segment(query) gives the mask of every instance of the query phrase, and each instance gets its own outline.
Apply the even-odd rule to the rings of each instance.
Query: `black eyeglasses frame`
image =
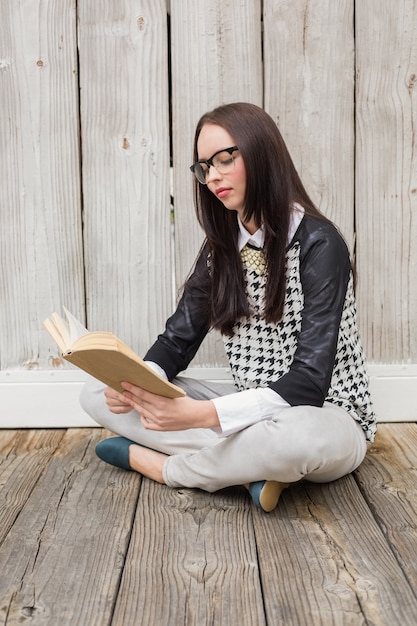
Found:
[[[212,167],[216,167],[213,162],[213,159],[219,154],[223,152],[228,152],[232,157],[232,153],[240,149],[236,145],[228,148],[223,148],[217,151],[208,159],[200,159],[192,165],[190,167],[191,172],[195,175],[197,179],[201,183],[195,171],[196,167],[200,164],[206,164],[208,168]]]

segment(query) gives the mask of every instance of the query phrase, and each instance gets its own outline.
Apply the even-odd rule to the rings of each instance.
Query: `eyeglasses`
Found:
[[[232,154],[239,149],[237,146],[233,146],[233,147],[222,149],[213,154],[211,158],[207,159],[200,159],[189,168],[191,170],[201,184],[207,184],[206,179],[209,173],[210,167],[214,167],[220,174],[225,174],[229,173],[233,170],[235,158]]]

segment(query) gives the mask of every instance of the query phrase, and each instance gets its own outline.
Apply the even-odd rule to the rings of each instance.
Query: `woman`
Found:
[[[201,117],[196,129],[194,148],[195,199],[197,216],[207,236],[174,314],[167,320],[166,327],[145,356],[152,368],[187,391],[187,396],[170,400],[147,392],[126,382],[124,395],[91,380],[82,391],[82,406],[96,421],[119,435],[99,443],[96,450],[99,457],[110,464],[139,472],[152,479],[173,487],[199,488],[210,492],[233,485],[246,485],[256,505],[267,512],[274,509],[284,487],[303,478],[315,482],[333,481],[354,470],[362,462],[376,429],[369,393],[363,352],[357,328],[352,272],[347,246],[335,227],[314,207],[301,182],[280,133],[270,116],[257,106],[244,102],[219,107]],[[178,373],[186,369],[211,327],[221,331],[233,377],[233,383],[217,384],[177,377]]]

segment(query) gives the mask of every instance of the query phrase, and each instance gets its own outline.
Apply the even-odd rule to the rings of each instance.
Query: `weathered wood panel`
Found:
[[[0,204],[1,218],[0,311],[1,369],[14,368],[51,367],[50,358],[52,343],[40,329],[42,320],[64,301],[79,311],[83,309],[84,295],[79,169],[78,100],[75,0],[47,0],[43,2],[2,2],[0,25],[0,138]]]
[[[417,428],[415,424],[397,424],[393,425],[380,425],[376,441],[364,462],[355,473],[357,480],[370,507],[409,581],[413,588],[417,590],[417,565],[415,557],[417,553],[417,487],[416,483],[417,453]]]
[[[46,471],[36,486],[2,545],[0,555],[1,584],[0,589],[0,621],[11,626],[28,621],[35,624],[55,626],[59,624],[102,626],[110,623],[113,606],[113,597],[117,594],[118,586],[126,552],[141,479],[139,475],[110,468],[94,458],[93,447],[102,436],[102,430],[68,431],[52,461],[46,467]],[[39,465],[45,462],[45,454],[39,457]]]
[[[20,514],[31,493],[44,472],[47,465],[60,443],[65,433],[65,430],[51,430],[38,432],[29,430],[23,431],[9,430],[1,432],[0,448],[0,546]]]
[[[56,369],[57,348],[41,328],[41,320],[64,303],[92,327],[113,329],[142,353],[161,328],[175,297],[171,273],[174,256],[177,286],[183,282],[203,237],[194,217],[190,165],[194,126],[200,114],[222,101],[247,100],[263,105],[278,122],[308,190],[321,209],[339,224],[351,247],[357,241],[359,320],[369,360],[378,364],[417,363],[417,219],[417,135],[416,131],[417,9],[414,0],[339,0],[172,0],[110,2],[5,0],[2,4],[0,26],[0,212],[2,233],[0,247],[0,366],[1,372]],[[225,365],[223,347],[216,335],[202,349],[196,365]],[[175,251],[171,249],[169,158],[174,165]],[[402,386],[390,380],[396,396]]]
[[[353,0],[264,0],[264,78],[265,108],[277,122],[307,190],[318,207],[339,226],[353,251],[354,219],[354,45]]]
[[[394,555],[389,548],[381,530],[366,506],[351,475],[338,481],[325,485],[302,484],[291,486],[283,495],[278,508],[270,515],[257,514],[254,522],[259,558],[261,563],[266,615],[269,623],[325,625],[341,625],[377,624],[381,626],[396,624],[414,625],[417,615],[417,599]],[[278,585],[270,585],[271,580],[279,581]]]
[[[192,266],[203,239],[203,234],[196,221],[193,205],[192,176],[188,168],[192,161],[195,124],[203,113],[223,103],[238,101],[248,101],[262,106],[262,53],[261,30],[261,4],[259,0],[182,0],[171,2],[172,57],[172,129],[174,164],[174,182],[177,284],[181,285]],[[204,345],[194,363],[201,365],[217,365],[225,363],[223,344],[215,334]]]
[[[417,362],[417,219],[417,6],[412,0],[388,1],[369,0],[356,3],[356,113],[357,123],[356,146],[356,179],[357,195],[356,212],[359,277],[360,318],[366,339],[368,357],[373,361],[386,363]]]
[[[136,349],[143,352],[155,337],[172,307],[171,295],[169,161],[167,16],[165,0],[106,2],[95,3],[79,0],[79,26],[81,123],[83,154],[82,167],[87,314],[89,328],[111,329]]]
[[[139,625],[159,624],[211,626],[217,625],[264,626],[265,622],[256,547],[248,501],[233,490],[210,494],[188,489],[173,490],[145,480],[142,490],[114,616],[114,625],[134,624]]]

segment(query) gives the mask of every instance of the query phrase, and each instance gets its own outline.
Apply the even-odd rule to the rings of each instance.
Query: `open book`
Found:
[[[42,324],[56,342],[62,353],[62,357],[117,391],[124,392],[120,382],[128,382],[156,394],[171,398],[184,396],[185,392],[180,388],[162,378],[145,363],[138,355],[111,332],[90,332],[68,311],[64,308],[67,321],[55,312]]]

